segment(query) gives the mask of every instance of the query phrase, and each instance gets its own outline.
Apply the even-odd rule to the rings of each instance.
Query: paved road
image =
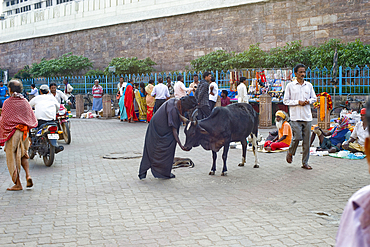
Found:
[[[220,177],[221,157],[218,158],[218,169],[215,176],[208,176],[211,165],[211,153],[199,147],[187,152],[177,149],[176,156],[192,158],[195,164],[195,168],[180,168],[173,171],[177,178],[170,180],[155,180],[150,173],[147,179],[141,181],[136,177],[140,159],[103,159],[104,155],[138,156],[142,152],[146,123],[127,124],[114,120],[104,120],[92,119],[86,120],[72,119],[72,144],[65,147],[64,151],[56,156],[56,163],[51,167],[46,167],[40,158],[31,161],[30,166],[35,185],[33,189],[10,193],[5,189],[12,184],[5,162],[5,152],[0,153],[0,246],[11,246],[147,246],[333,246],[341,213],[350,195],[360,188],[368,184],[370,178],[365,161],[352,161],[323,157],[310,157],[310,163],[314,169],[309,171],[300,168],[300,154],[291,165],[285,162],[285,153],[266,154],[259,152],[260,169],[253,169],[253,153],[248,151],[246,167],[237,167],[241,157],[241,150],[231,149],[229,153],[228,176]],[[25,183],[24,172],[21,181]],[[269,130],[260,130],[264,134]]]

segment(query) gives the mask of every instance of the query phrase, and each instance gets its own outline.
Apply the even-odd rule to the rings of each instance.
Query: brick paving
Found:
[[[116,120],[72,119],[72,144],[65,146],[65,150],[56,155],[56,160],[52,167],[46,167],[38,156],[29,164],[35,185],[33,189],[16,192],[5,191],[12,184],[6,165],[4,151],[0,152],[0,210],[0,246],[211,246],[333,246],[341,213],[350,195],[369,183],[366,160],[351,161],[326,157],[310,157],[311,171],[300,169],[300,154],[290,165],[285,162],[285,152],[269,154],[259,152],[260,168],[253,169],[254,158],[252,152],[247,152],[247,166],[237,167],[241,159],[241,149],[231,149],[228,158],[228,176],[221,177],[222,160],[219,152],[216,176],[207,175],[211,168],[211,152],[198,147],[188,152],[177,149],[176,156],[192,158],[195,168],[179,168],[173,171],[177,178],[169,180],[154,179],[149,171],[147,179],[140,181],[137,176],[140,159],[102,159],[105,154],[137,155],[141,153],[147,124],[143,123],[127,124]],[[268,128],[259,131],[266,135]],[[21,182],[25,184],[24,171]],[[181,128],[181,140],[185,139]]]

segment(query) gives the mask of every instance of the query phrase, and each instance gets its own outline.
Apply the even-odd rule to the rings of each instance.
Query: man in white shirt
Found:
[[[209,100],[210,110],[212,111],[217,101],[218,95],[218,86],[214,77],[212,75],[211,79],[211,82],[209,88]]]
[[[365,145],[365,140],[369,135],[368,128],[367,130],[366,112],[366,108],[362,108],[360,112],[361,116],[361,121],[358,122],[355,127],[351,135],[349,140],[343,143],[342,146],[345,150],[348,150],[354,153],[359,152],[365,153],[365,148],[364,143]]]
[[[248,93],[246,85],[247,81],[247,78],[245,77],[240,77],[240,83],[237,88],[238,96],[238,103],[249,103]]]
[[[65,85],[65,87],[64,92],[66,96],[67,94],[67,97],[70,97],[73,90],[73,87],[68,83],[68,79],[64,79],[63,82]]]
[[[40,86],[40,95],[36,96],[29,102],[30,106],[35,108],[35,114],[38,121],[38,127],[47,122],[54,121],[56,117],[56,114],[60,107],[60,104],[52,94],[49,94],[49,87],[45,84]]]
[[[295,154],[297,148],[300,140],[303,140],[302,146],[303,150],[302,161],[302,168],[309,170],[313,168],[308,165],[310,142],[312,115],[310,105],[316,102],[317,98],[313,88],[312,84],[304,80],[306,73],[305,67],[303,64],[299,64],[294,67],[294,71],[296,78],[291,82],[287,85],[284,96],[283,103],[289,106],[289,110],[291,122],[290,123],[293,133],[293,137],[287,154],[286,159],[288,163],[292,163],[293,157]]]
[[[154,88],[151,94],[151,96],[155,97],[155,100],[154,113],[158,110],[163,103],[170,98],[170,94],[167,86],[163,84],[163,80],[164,79],[160,78],[158,79],[158,83]]]
[[[193,90],[190,88],[186,88],[183,82],[184,82],[184,79],[182,75],[180,75],[177,77],[177,81],[174,86],[174,94],[175,98],[179,99],[187,95],[188,91],[189,92]]]
[[[61,90],[57,90],[57,86],[56,83],[51,83],[50,86],[50,91],[51,95],[53,95],[59,103],[60,104],[62,104],[62,100],[66,103],[70,105],[71,105],[71,103],[68,99],[68,98]]]

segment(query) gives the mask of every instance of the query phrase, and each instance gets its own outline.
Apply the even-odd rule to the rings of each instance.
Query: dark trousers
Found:
[[[209,105],[201,105],[203,106],[198,106],[198,115],[197,119],[200,120],[208,117],[210,114],[211,113]]]
[[[293,155],[295,155],[296,151],[297,148],[300,140],[303,140],[302,145],[303,152],[302,157],[302,165],[308,166],[310,146],[311,125],[311,121],[291,121],[290,123],[293,134],[293,137],[289,148],[289,152]]]
[[[213,109],[216,103],[217,102],[215,102],[211,100],[209,100],[210,111],[211,113]]]
[[[38,122],[38,127],[37,125],[38,128],[42,125],[46,123],[54,122],[55,124],[55,121],[53,120],[45,120],[39,119]]]
[[[156,99],[153,113],[155,113],[160,107],[164,102],[165,104],[166,99]]]

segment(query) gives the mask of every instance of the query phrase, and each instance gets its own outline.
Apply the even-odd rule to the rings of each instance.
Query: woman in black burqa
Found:
[[[142,159],[139,170],[139,178],[142,179],[146,177],[147,170],[150,168],[154,177],[159,178],[173,178],[176,176],[171,173],[175,152],[177,142],[182,150],[189,151],[180,142],[178,135],[181,122],[179,114],[183,114],[188,111],[194,108],[197,104],[195,97],[191,96],[186,96],[179,99],[170,99],[163,104],[154,115],[149,124],[147,129]]]

